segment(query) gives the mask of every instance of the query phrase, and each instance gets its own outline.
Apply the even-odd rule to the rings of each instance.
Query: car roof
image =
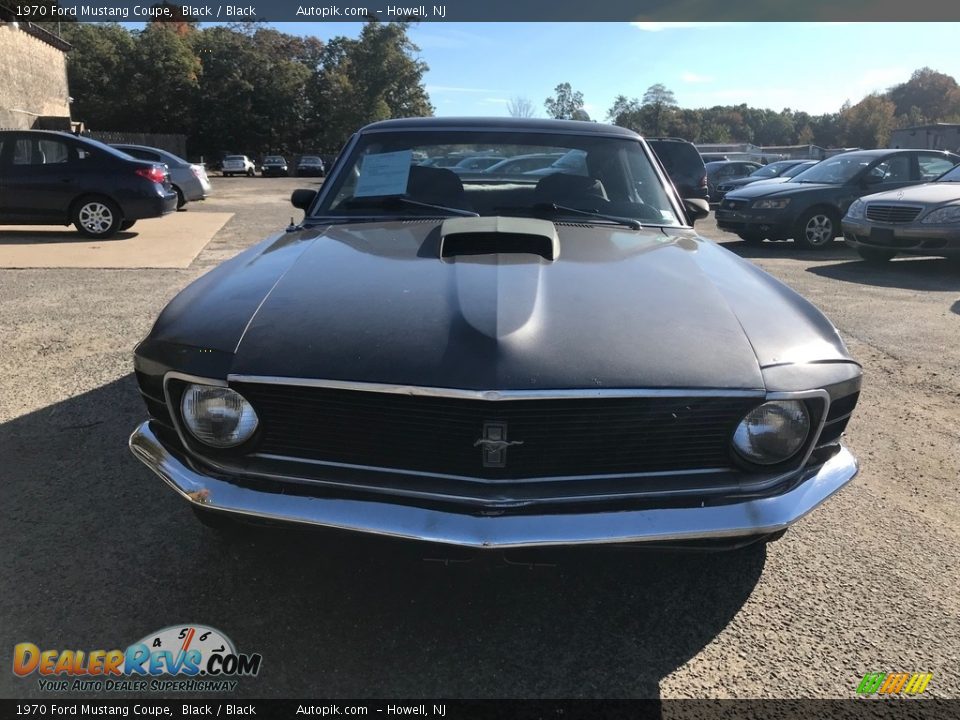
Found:
[[[557,132],[583,134],[610,135],[635,139],[640,137],[637,133],[622,127],[586,121],[562,120],[530,118],[457,117],[428,117],[426,118],[407,118],[386,120],[373,123],[361,128],[361,133],[397,130],[450,130],[455,129],[468,130],[472,129],[535,132]]]

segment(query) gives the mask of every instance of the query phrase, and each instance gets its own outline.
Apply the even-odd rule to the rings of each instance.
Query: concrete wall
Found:
[[[30,34],[22,28],[18,29],[11,23],[0,23],[0,128],[32,128],[38,116],[57,116],[70,118],[66,68],[66,54],[61,50]]]

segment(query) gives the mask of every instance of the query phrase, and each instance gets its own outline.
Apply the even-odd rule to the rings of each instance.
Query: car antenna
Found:
[[[295,225],[293,216],[291,216],[290,220],[290,224],[286,227],[286,232],[292,232],[297,230],[298,226]]]

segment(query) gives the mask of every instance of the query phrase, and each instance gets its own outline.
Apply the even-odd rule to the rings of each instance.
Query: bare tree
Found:
[[[517,96],[510,99],[507,105],[508,114],[512,117],[525,118],[534,117],[536,113],[535,107],[532,101],[525,97],[521,96]]]

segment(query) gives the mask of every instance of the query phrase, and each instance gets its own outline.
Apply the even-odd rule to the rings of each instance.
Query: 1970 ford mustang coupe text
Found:
[[[722,248],[697,236],[691,223],[706,213],[705,200],[679,198],[660,163],[640,136],[621,128],[578,121],[447,119],[394,120],[369,125],[351,138],[320,191],[296,191],[292,202],[305,211],[303,222],[249,249],[195,281],[168,305],[135,353],[136,374],[150,417],[130,437],[133,453],[189,502],[203,522],[217,526],[255,519],[317,525],[419,540],[478,547],[720,540],[730,544],[775,536],[843,487],[857,473],[856,461],[840,440],[860,390],[861,371],[829,321],[794,291]],[[418,158],[472,154],[502,155],[583,153],[582,168],[548,174],[462,172],[415,164]]]

